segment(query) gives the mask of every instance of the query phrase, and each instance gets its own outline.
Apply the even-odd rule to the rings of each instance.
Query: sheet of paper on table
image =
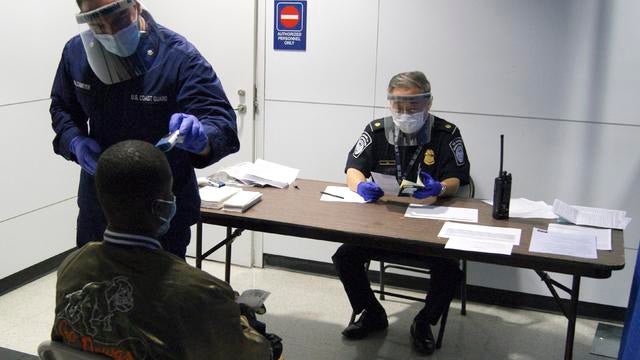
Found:
[[[510,245],[520,245],[521,229],[504,227],[498,227],[469,224],[465,224],[450,222],[445,222],[438,236],[443,238],[458,237],[497,241],[512,244]]]
[[[549,232],[543,229],[533,228],[529,251],[534,252],[546,253],[569,256],[593,259],[597,259],[596,240],[596,236],[591,234],[583,233],[569,233]]]
[[[324,191],[327,194],[322,194],[320,198],[321,201],[336,202],[363,203],[367,202],[360,196],[360,195],[352,191],[347,187],[331,186],[327,186]],[[329,194],[335,195],[336,196],[327,195]]]
[[[574,232],[591,234],[596,236],[596,242],[597,250],[612,250],[611,239],[611,229],[595,228],[572,225],[552,224],[548,224],[548,232],[557,233],[574,233]]]
[[[513,246],[512,244],[502,241],[486,240],[462,237],[450,237],[446,243],[445,248],[450,249],[454,249],[468,251],[490,253],[509,255],[511,255]]]
[[[410,204],[407,208],[404,216],[412,218],[444,220],[469,222],[478,223],[478,210],[475,209],[428,205]]]

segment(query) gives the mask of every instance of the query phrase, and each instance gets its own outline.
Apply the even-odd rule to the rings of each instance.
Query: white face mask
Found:
[[[137,49],[140,37],[140,32],[138,22],[136,19],[132,24],[112,35],[110,34],[94,34],[95,38],[101,43],[106,50],[120,57],[127,57],[133,54]]]
[[[411,114],[393,114],[392,118],[395,125],[401,131],[406,134],[410,134],[414,133],[418,131],[422,128],[425,123],[425,111],[415,113]]]

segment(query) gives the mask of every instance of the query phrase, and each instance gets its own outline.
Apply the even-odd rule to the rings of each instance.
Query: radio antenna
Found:
[[[499,177],[503,172],[503,156],[504,138],[504,134],[501,134],[500,137],[500,162]]]

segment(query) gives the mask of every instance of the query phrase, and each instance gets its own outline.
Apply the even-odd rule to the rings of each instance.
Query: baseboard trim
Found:
[[[42,277],[57,269],[59,265],[75,248],[69,250],[50,258],[11,275],[0,280],[0,296],[18,288],[26,284]]]
[[[557,304],[552,296],[546,296],[530,294],[520,292],[495,289],[479,286],[467,285],[467,300],[480,303],[522,309],[542,311],[552,313],[561,314]],[[263,254],[264,267],[273,267],[325,276],[337,277],[333,264],[270,254]],[[578,317],[587,318],[602,321],[624,323],[626,312],[626,308],[587,302],[580,302],[578,308]],[[385,278],[389,279],[386,285],[422,291],[428,287],[428,279],[391,273],[386,273]],[[379,280],[379,272],[371,270],[368,275],[370,280],[376,284]],[[563,300],[568,307],[569,301]],[[459,294],[455,295],[459,298]]]

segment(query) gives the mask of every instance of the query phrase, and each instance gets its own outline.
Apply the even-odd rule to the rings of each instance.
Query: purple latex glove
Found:
[[[424,187],[415,191],[412,196],[418,199],[422,199],[433,196],[439,196],[442,190],[442,184],[438,181],[434,179],[429,173],[424,170],[420,172],[420,178],[424,186]]]
[[[357,189],[357,193],[364,198],[365,201],[369,202],[373,202],[377,200],[384,195],[384,192],[376,183],[363,181],[358,184]]]
[[[182,143],[175,144],[177,147],[190,152],[198,154],[202,152],[207,148],[208,140],[202,124],[198,119],[198,118],[192,115],[181,113],[176,113],[171,116],[169,124],[169,133],[179,129],[179,132],[183,139]]]
[[[97,161],[101,152],[101,147],[96,141],[88,137],[82,136],[77,136],[72,139],[69,145],[69,149],[76,157],[77,161],[81,168],[91,175],[95,175]]]

